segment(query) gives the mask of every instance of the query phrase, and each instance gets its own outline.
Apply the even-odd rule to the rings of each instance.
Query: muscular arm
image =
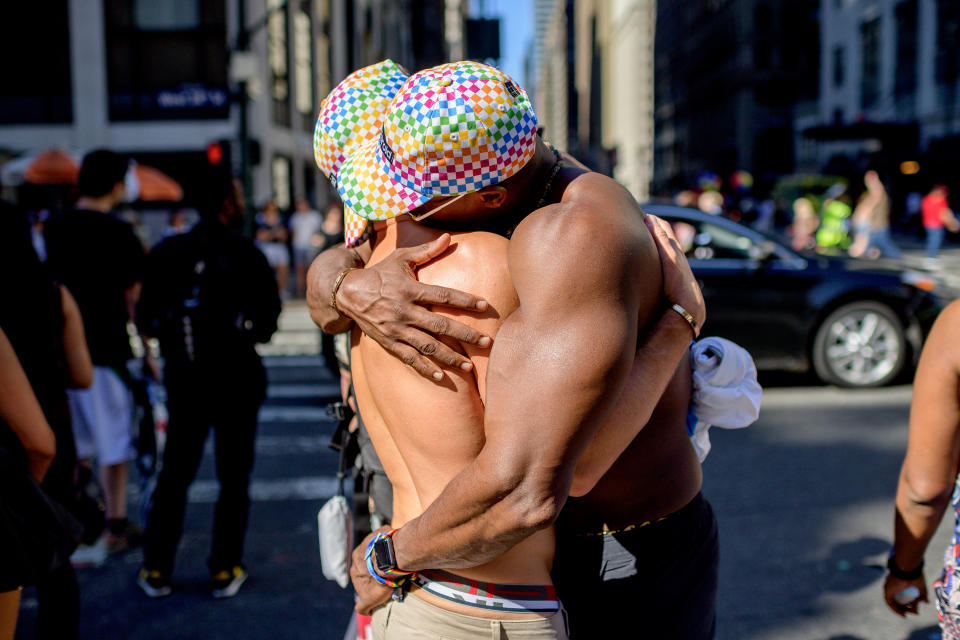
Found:
[[[690,339],[697,337],[691,326],[675,311],[667,309],[650,332],[646,333],[635,355],[626,385],[608,419],[594,437],[578,461],[570,495],[578,497],[587,494],[610,468],[649,420],[658,401],[671,381],[678,364],[687,353]],[[698,327],[702,327],[706,316],[702,294],[681,248],[668,224],[657,217],[647,214],[644,221],[657,241],[657,246],[664,272],[664,296],[669,301],[678,303],[694,315]]]
[[[553,522],[568,495],[577,461],[599,426],[606,419],[628,376],[636,344],[638,299],[648,291],[635,291],[630,283],[644,266],[659,274],[656,252],[648,237],[644,256],[633,256],[636,246],[624,241],[592,243],[597,222],[594,212],[565,210],[562,224],[548,211],[518,229],[510,244],[510,269],[521,305],[503,324],[490,357],[485,420],[486,443],[479,456],[452,481],[424,513],[394,534],[399,567],[408,570],[473,566],[496,558],[523,538]],[[648,283],[649,291],[660,292],[659,276]]]
[[[926,548],[938,525],[949,502],[957,474],[957,467],[960,456],[960,349],[955,338],[960,328],[960,302],[954,302],[937,319],[922,353],[915,380],[911,409],[908,448],[901,471],[896,498],[894,553],[897,567],[909,571],[920,565]],[[891,602],[892,594],[910,584],[888,576],[887,601]],[[925,593],[925,585],[922,576],[917,585]]]

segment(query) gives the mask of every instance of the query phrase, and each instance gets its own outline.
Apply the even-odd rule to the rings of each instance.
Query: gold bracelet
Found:
[[[670,308],[671,309],[679,314],[690,326],[693,332],[695,340],[699,335],[700,329],[694,317],[685,309],[680,304],[673,303]]]
[[[330,305],[339,315],[340,311],[337,306],[336,299],[336,295],[345,277],[350,271],[359,269],[356,267],[347,267],[340,271],[337,276],[331,290],[331,298]]]

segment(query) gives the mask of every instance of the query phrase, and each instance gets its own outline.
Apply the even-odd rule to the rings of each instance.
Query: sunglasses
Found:
[[[433,215],[454,202],[469,194],[467,193],[463,193],[448,199],[438,206],[423,213],[415,214],[412,212],[408,212],[414,221],[420,221]]]

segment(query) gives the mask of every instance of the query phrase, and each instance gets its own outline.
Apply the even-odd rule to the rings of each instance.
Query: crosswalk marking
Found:
[[[331,424],[331,428],[326,430],[319,435],[313,436],[280,436],[258,435],[255,444],[255,455],[284,455],[309,454],[330,451],[329,444],[333,429]],[[205,445],[205,454],[214,456],[214,444],[211,438]]]
[[[285,478],[266,480],[252,480],[249,491],[251,500],[255,502],[305,500],[321,500],[331,497],[336,493],[338,482],[336,476],[310,476],[304,477]],[[219,494],[219,486],[216,480],[197,480],[191,485],[188,496],[188,502],[198,504],[210,504],[216,502]]]
[[[260,410],[259,417],[260,422],[310,422],[329,421],[325,407],[289,406],[265,406]]]
[[[268,386],[267,393],[267,398],[339,398],[341,394],[341,390],[339,384],[334,383],[320,384],[305,384],[275,383]]]

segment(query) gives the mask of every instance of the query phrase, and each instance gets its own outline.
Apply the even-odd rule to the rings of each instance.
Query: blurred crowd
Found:
[[[303,198],[286,217],[271,199],[256,216],[255,241],[241,234],[247,211],[241,186],[225,170],[211,168],[195,208],[174,210],[148,251],[140,221],[125,211],[127,161],[109,150],[96,150],[84,157],[78,180],[78,199],[60,211],[28,212],[12,204],[0,203],[0,260],[8,277],[0,279],[5,302],[0,312],[0,640],[14,637],[22,588],[35,586],[38,605],[36,637],[68,639],[78,637],[80,592],[73,567],[101,563],[108,554],[143,545],[145,561],[136,581],[149,596],[168,594],[188,491],[201,461],[207,434],[214,433],[220,494],[214,517],[212,547],[208,563],[213,597],[235,596],[247,575],[242,561],[258,410],[266,394],[266,374],[254,344],[268,341],[276,329],[283,296],[304,294],[307,267],[320,250],[342,240],[342,211],[333,204],[322,215]],[[133,463],[141,486],[139,505],[127,505]]]
[[[898,259],[902,254],[894,237],[923,233],[928,268],[938,268],[937,256],[946,239],[946,233],[960,233],[960,223],[950,207],[948,186],[934,183],[927,193],[909,192],[896,207],[877,171],[867,170],[859,183],[849,184],[846,179],[814,175],[805,181],[778,184],[764,197],[758,197],[748,189],[721,189],[721,182],[714,176],[702,181],[698,188],[680,191],[671,198],[678,206],[695,208],[712,215],[720,215],[748,225],[760,232],[785,236],[794,250],[874,259],[882,257]]]

